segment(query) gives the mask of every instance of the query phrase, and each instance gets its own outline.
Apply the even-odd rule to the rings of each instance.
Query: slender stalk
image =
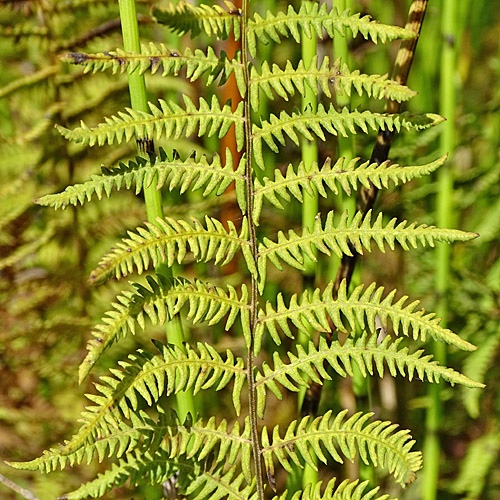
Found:
[[[127,51],[140,52],[140,45],[135,0],[119,0],[119,6],[124,48]],[[130,96],[132,109],[149,113],[144,76],[137,71],[128,74]],[[156,223],[156,217],[163,217],[162,198],[161,192],[155,188],[156,183],[153,181],[144,191],[145,202],[148,221]],[[195,417],[195,409],[192,391],[183,391],[176,394],[176,398],[178,409],[178,415],[182,423],[186,418],[188,413]],[[184,350],[184,335],[180,319],[176,316],[166,325],[167,341]],[[145,144],[145,151],[154,159],[154,146],[153,141],[147,138],[139,138],[138,145]],[[156,271],[161,274],[170,281],[174,280],[172,271],[167,265],[161,265]]]
[[[20,495],[27,500],[38,500],[40,499],[30,492],[30,491],[23,488],[18,485],[1,474],[0,475],[0,482],[13,491]]]
[[[257,319],[258,307],[258,290],[256,277],[252,275],[251,280],[251,303],[250,324],[251,338],[247,358],[247,376],[249,395],[249,413],[251,425],[251,436],[253,456],[254,460],[258,500],[264,500],[264,490],[261,454],[261,447],[258,432],[257,397],[254,368],[255,327]],[[254,200],[252,139],[251,135],[252,129],[249,89],[244,99],[245,138],[246,174],[247,214],[250,230],[250,244],[255,263],[257,263],[257,244],[255,226],[253,218],[253,200]],[[247,22],[249,14],[248,0],[243,0],[242,9],[241,35],[242,41],[242,59],[244,76],[248,90],[250,81],[248,53]]]
[[[455,87],[456,59],[455,39],[456,33],[456,0],[444,0],[442,7],[442,26],[443,46],[441,55],[440,88],[440,113],[448,119],[443,126],[441,138],[441,150],[451,154],[455,145],[454,127],[456,94]],[[442,418],[442,390],[440,384],[432,384],[429,393],[430,404],[426,416],[426,438],[424,446],[423,500],[435,500],[437,496],[439,473],[440,451],[440,443],[438,433]],[[435,283],[438,302],[437,307],[437,316],[442,319],[441,325],[445,326],[448,313],[448,299],[451,247],[447,245],[440,245],[437,249],[437,255]],[[450,227],[452,223],[452,216],[453,204],[452,198],[453,188],[453,175],[450,162],[438,172],[437,221],[439,227]],[[446,350],[443,343],[433,342],[433,353],[436,360],[442,365],[446,364]]]
[[[311,194],[305,193],[302,208],[302,226],[312,228],[318,211],[318,197],[317,193]],[[303,139],[301,143],[301,154],[305,169],[309,171],[318,160],[318,149],[316,141],[312,140]],[[317,37],[313,34],[310,39],[303,32],[301,48],[302,54],[302,59],[306,68],[310,66],[317,53]],[[304,264],[305,269],[304,274],[304,290],[309,289],[313,289],[317,275],[318,267],[317,263],[310,258],[306,258]],[[309,484],[316,484],[318,480],[318,473],[313,467],[306,463],[301,474],[302,490]],[[317,98],[315,92],[306,85],[305,95],[302,98],[302,110],[310,109],[315,113],[317,110]],[[298,397],[298,405],[301,410],[304,410],[303,403],[307,388],[303,387],[299,392]],[[305,346],[310,336],[301,333],[298,338],[298,342]]]

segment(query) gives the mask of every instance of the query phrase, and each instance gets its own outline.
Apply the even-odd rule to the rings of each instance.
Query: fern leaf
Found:
[[[237,109],[233,112],[230,105],[226,104],[221,107],[216,96],[212,97],[211,105],[201,97],[198,108],[190,98],[184,95],[185,109],[173,102],[159,101],[159,107],[149,102],[151,113],[141,112],[126,107],[126,112],[119,112],[117,116],[106,117],[104,122],[94,128],[90,128],[82,121],[81,126],[72,130],[57,125],[57,129],[66,139],[90,146],[118,143],[130,140],[134,135],[138,139],[147,138],[159,140],[164,132],[167,139],[178,139],[183,135],[187,137],[193,135],[198,127],[198,136],[205,135],[209,137],[215,135],[221,138],[226,135],[231,125],[235,125],[238,150],[242,150],[244,135],[243,102],[239,103]]]
[[[497,331],[496,334],[490,334],[483,342],[478,345],[478,349],[467,357],[465,361],[463,370],[466,375],[483,383],[489,367],[497,354],[500,344],[500,331]],[[467,411],[472,418],[478,418],[480,415],[479,398],[482,392],[475,389],[468,389],[463,391],[463,399],[464,405]]]
[[[326,464],[328,460],[323,451],[322,445],[336,462],[344,463],[336,447],[352,462],[358,452],[364,464],[372,463],[376,467],[384,468],[395,477],[396,481],[404,486],[415,479],[415,474],[422,466],[421,452],[411,452],[414,442],[406,429],[395,432],[397,425],[386,421],[374,421],[367,423],[374,414],[360,412],[346,419],[347,410],[343,410],[333,420],[331,410],[310,422],[310,416],[305,417],[299,421],[293,421],[288,427],[282,439],[280,435],[279,426],[274,427],[271,439],[265,426],[262,432],[262,454],[268,474],[274,475],[274,457],[288,472],[292,472],[291,462],[303,468],[300,457],[313,469],[318,470],[313,455]]]
[[[249,230],[247,218],[243,219],[240,236],[232,222],[228,221],[228,230],[216,219],[205,216],[206,229],[196,218],[191,217],[191,222],[177,220],[167,217],[163,219],[157,218],[157,225],[146,222],[144,227],[137,228],[135,232],[129,231],[128,236],[111,251],[102,258],[97,268],[91,274],[89,281],[93,283],[100,282],[113,276],[118,279],[131,273],[135,270],[140,274],[152,266],[156,268],[160,263],[165,263],[170,267],[176,262],[181,263],[185,257],[187,252],[191,251],[197,261],[206,262],[213,259],[216,264],[224,265],[232,260],[237,251],[241,248],[245,257],[252,258],[248,238]]]
[[[255,180],[254,220],[258,220],[262,209],[263,199],[267,200],[276,207],[282,209],[283,205],[279,197],[289,202],[292,194],[298,201],[302,202],[304,192],[310,195],[317,193],[326,198],[328,194],[327,189],[337,195],[340,187],[347,195],[351,195],[351,190],[358,190],[358,184],[369,189],[372,184],[379,189],[388,188],[391,181],[396,187],[400,182],[404,183],[431,173],[443,165],[446,160],[446,155],[433,162],[419,166],[408,166],[402,167],[397,164],[392,164],[388,161],[380,164],[365,162],[359,165],[359,158],[354,159],[347,163],[344,158],[338,159],[335,164],[331,166],[331,158],[327,159],[321,168],[316,162],[307,170],[302,161],[296,169],[289,163],[285,176],[276,168],[274,181],[266,177],[261,181]]]
[[[223,51],[220,56],[215,53],[213,49],[209,46],[206,53],[199,49],[192,50],[187,47],[182,54],[177,51],[167,48],[163,43],[157,44],[151,42],[147,44],[142,44],[140,53],[134,52],[129,52],[119,49],[109,52],[91,54],[74,52],[68,53],[60,57],[61,61],[84,66],[84,73],[112,70],[113,74],[126,71],[130,73],[137,71],[142,75],[149,69],[153,75],[161,68],[163,77],[170,75],[178,76],[182,68],[186,68],[186,76],[192,83],[206,73],[208,76],[207,85],[209,85],[220,76],[225,82],[234,72],[240,93],[243,97],[246,90],[245,80],[243,74],[243,68],[239,54],[232,60]]]
[[[69,465],[73,466],[86,461],[89,465],[96,454],[99,462],[103,461],[105,457],[121,457],[139,448],[142,453],[158,449],[162,441],[167,441],[171,459],[182,456],[188,460],[192,458],[199,462],[205,459],[209,453],[217,449],[215,463],[235,463],[239,454],[247,482],[251,482],[250,466],[251,458],[250,423],[247,417],[242,430],[236,421],[228,431],[228,422],[224,419],[217,425],[214,416],[206,423],[202,420],[181,424],[173,411],[166,414],[160,412],[158,422],[143,411],[131,414],[131,426],[121,420],[116,427],[112,427],[97,440],[69,454],[65,454],[64,448],[55,448],[44,452],[40,458],[24,463],[10,463],[12,467],[33,470],[38,470],[47,473]]]
[[[389,495],[384,495],[375,497],[380,488],[378,487],[365,491],[370,481],[360,482],[356,480],[352,482],[345,480],[335,489],[336,478],[332,478],[326,485],[323,493],[321,492],[323,484],[321,480],[313,485],[309,484],[302,490],[296,491],[291,498],[291,500],[389,500]],[[283,494],[274,497],[273,500],[286,500],[289,496],[287,490]]]
[[[382,299],[384,287],[377,287],[374,282],[366,288],[362,285],[355,288],[349,297],[347,294],[346,283],[344,279],[338,292],[338,297],[335,301],[333,291],[334,283],[330,282],[324,290],[305,291],[299,298],[294,293],[287,307],[281,294],[277,295],[277,305],[276,310],[269,302],[260,310],[256,326],[256,352],[259,347],[265,329],[269,332],[275,343],[279,345],[281,341],[277,328],[277,324],[288,337],[293,338],[288,322],[292,322],[299,331],[309,336],[311,326],[314,330],[322,332],[331,331],[332,327],[329,322],[328,316],[334,328],[344,332],[355,330],[357,325],[374,333],[377,329],[376,320],[377,315],[384,325],[389,317],[396,335],[410,336],[410,329],[414,339],[420,338],[424,342],[428,335],[435,340],[443,341],[466,351],[476,350],[474,346],[449,330],[439,325],[440,321],[433,313],[426,313],[424,309],[416,310],[419,300],[406,304],[408,297],[404,296],[394,303],[395,289]],[[341,314],[348,320],[349,330],[345,326]]]
[[[185,352],[177,346],[165,346],[153,340],[161,353],[154,356],[141,350],[130,356],[128,362],[121,362],[122,370],[111,369],[112,376],[100,377],[100,383],[95,385],[99,394],[86,396],[96,405],[85,407],[80,420],[83,424],[77,433],[58,448],[60,457],[56,457],[57,462],[51,463],[50,454],[42,458],[41,462],[16,463],[17,468],[31,470],[40,467],[64,465],[64,456],[75,455],[100,440],[103,436],[110,435],[123,418],[132,419],[132,415],[138,411],[139,395],[151,407],[161,396],[192,389],[194,394],[200,391],[214,387],[218,391],[227,386],[230,381],[234,379],[233,394],[233,403],[238,416],[241,408],[240,395],[247,375],[242,358],[235,358],[231,351],[227,351],[225,360],[208,344],[197,343],[197,350],[185,345]]]
[[[4,98],[13,92],[20,90],[45,81],[59,72],[60,69],[58,65],[52,65],[43,68],[31,74],[22,77],[10,82],[2,87],[0,87],[0,98]]]
[[[275,63],[271,68],[267,61],[263,62],[260,72],[252,65],[250,76],[251,100],[252,108],[257,111],[259,104],[259,88],[263,91],[270,100],[274,100],[273,91],[286,101],[295,94],[295,88],[304,97],[307,88],[311,89],[317,96],[319,87],[327,97],[331,97],[331,87],[338,94],[346,94],[350,97],[353,87],[360,96],[365,92],[370,97],[395,100],[399,102],[406,101],[415,96],[416,92],[403,85],[388,79],[387,75],[369,75],[361,74],[358,70],[351,72],[346,64],[342,65],[339,58],[332,67],[328,57],[324,58],[319,68],[318,65],[318,57],[314,56],[307,68],[301,59],[295,69],[289,60],[283,70]]]
[[[147,280],[149,288],[134,283],[137,292],[127,292],[117,297],[117,302],[113,303],[113,309],[105,314],[103,321],[93,329],[91,340],[87,344],[88,353],[79,368],[79,378],[80,384],[107,348],[120,338],[124,337],[130,333],[135,334],[137,324],[144,329],[146,316],[151,320],[154,325],[163,324],[170,318],[177,314],[185,304],[189,304],[188,319],[194,322],[206,321],[210,325],[218,323],[227,314],[225,325],[226,331],[232,326],[239,315],[245,337],[249,343],[250,333],[249,321],[250,315],[250,307],[248,303],[248,291],[245,284],[241,284],[241,297],[239,298],[235,289],[228,285],[227,289],[203,283],[197,279],[193,284],[186,280],[179,280],[174,284],[161,276],[154,278],[148,275]]]
[[[224,39],[233,33],[237,42],[241,34],[241,10],[237,9],[234,4],[226,0],[227,10],[217,5],[211,5],[203,4],[199,6],[194,6],[184,0],[180,0],[175,4],[171,4],[167,7],[155,7],[152,11],[153,15],[160,24],[164,24],[170,27],[176,33],[183,34],[190,32],[192,37],[197,36],[204,31],[209,37],[213,35]]]
[[[263,417],[267,389],[272,392],[281,400],[283,395],[277,384],[278,382],[288,390],[296,392],[302,387],[309,387],[308,379],[320,384],[325,380],[332,380],[324,366],[324,361],[340,376],[353,376],[353,361],[364,377],[373,376],[374,372],[383,377],[386,363],[391,376],[407,376],[410,381],[416,376],[422,380],[426,379],[432,383],[438,383],[441,378],[453,384],[461,384],[467,387],[484,387],[484,385],[474,381],[450,368],[442,366],[429,355],[423,355],[423,349],[410,354],[407,347],[400,347],[402,338],[393,341],[388,335],[377,345],[377,335],[368,336],[365,332],[361,337],[354,339],[349,338],[342,344],[336,340],[329,346],[325,338],[321,336],[318,349],[311,340],[306,351],[299,343],[296,354],[288,353],[289,363],[284,363],[276,351],[273,355],[274,368],[264,361],[261,371],[256,376],[259,415]]]
[[[488,478],[489,474],[497,468],[500,454],[500,432],[495,427],[483,435],[473,441],[468,448],[466,456],[461,465],[459,475],[454,481],[452,487],[453,492],[459,494],[461,499],[468,500],[481,500],[483,491],[489,483]]]
[[[282,231],[278,232],[276,242],[265,237],[259,245],[258,266],[261,292],[265,284],[267,260],[271,261],[278,269],[282,270],[281,260],[300,270],[305,270],[304,263],[306,258],[316,262],[315,249],[329,256],[332,252],[340,258],[344,255],[352,256],[354,251],[363,255],[363,249],[371,251],[372,240],[376,243],[380,251],[385,253],[385,244],[393,251],[395,242],[399,243],[404,250],[408,251],[411,247],[417,248],[418,244],[434,247],[436,242],[442,242],[467,241],[477,237],[477,234],[450,229],[442,229],[424,224],[419,225],[415,222],[408,225],[407,221],[397,222],[396,217],[384,226],[383,221],[383,214],[379,213],[375,221],[371,224],[372,210],[365,214],[359,210],[350,221],[347,210],[342,214],[339,223],[335,224],[333,211],[328,213],[323,227],[321,218],[317,215],[312,228],[305,227],[300,236],[293,230],[289,230],[287,237]]]
[[[285,134],[297,145],[299,145],[299,134],[308,140],[314,140],[314,135],[324,141],[326,140],[324,130],[333,135],[341,135],[347,137],[348,132],[356,135],[358,126],[365,134],[370,129],[376,131],[382,129],[398,132],[402,129],[411,130],[422,130],[436,125],[445,119],[435,114],[413,115],[407,112],[399,114],[375,113],[368,111],[350,111],[345,107],[339,113],[331,103],[328,109],[319,103],[317,113],[309,109],[302,112],[294,112],[290,115],[283,110],[279,116],[271,114],[269,121],[263,119],[260,126],[253,124],[252,139],[256,162],[259,167],[264,169],[262,150],[262,145],[264,141],[273,152],[279,153],[278,144],[285,145]]]
[[[370,16],[351,15],[348,9],[340,14],[335,7],[329,10],[326,3],[321,4],[313,3],[308,4],[304,3],[297,12],[290,4],[286,13],[282,12],[275,14],[268,11],[263,19],[260,15],[255,14],[253,20],[249,20],[247,31],[249,49],[252,57],[256,57],[256,50],[257,40],[265,44],[271,42],[280,43],[282,35],[287,37],[291,35],[297,43],[301,43],[302,31],[308,39],[315,35],[323,40],[325,32],[332,39],[336,32],[343,37],[346,33],[346,29],[350,30],[355,37],[359,32],[365,39],[370,39],[376,44],[379,40],[383,43],[399,38],[404,39],[414,38],[415,34],[408,30],[394,26],[384,25],[372,20]]]
[[[123,188],[130,189],[135,185],[135,194],[138,194],[154,182],[158,191],[166,185],[170,191],[179,187],[182,194],[188,189],[196,190],[203,188],[203,196],[207,196],[214,192],[218,195],[223,194],[231,183],[235,182],[237,198],[242,211],[246,211],[245,176],[245,157],[241,160],[236,170],[234,170],[233,158],[228,148],[226,152],[226,165],[222,165],[220,156],[216,154],[210,163],[205,155],[198,158],[192,156],[185,161],[168,154],[160,148],[158,159],[153,163],[141,157],[136,157],[136,161],[129,161],[128,164],[120,163],[117,167],[111,168],[101,167],[102,175],[93,175],[89,181],[68,187],[61,193],[47,195],[34,201],[40,205],[56,208],[65,208],[69,204],[74,205],[83,204],[90,201],[94,193],[99,200],[105,196],[109,198],[113,189],[119,190]]]

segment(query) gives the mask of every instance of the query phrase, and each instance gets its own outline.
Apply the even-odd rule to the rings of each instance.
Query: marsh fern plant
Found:
[[[349,196],[362,187],[383,189],[432,173],[446,161],[444,157],[424,165],[409,166],[334,158],[332,146],[328,159],[309,168],[297,160],[282,169],[271,167],[283,153],[306,139],[333,142],[333,136],[388,131],[424,130],[443,121],[436,114],[396,114],[336,108],[334,101],[336,94],[356,92],[375,99],[406,101],[416,93],[384,76],[363,74],[336,60],[314,58],[311,64],[288,61],[283,66],[258,58],[263,44],[301,43],[306,38],[330,39],[350,32],[375,43],[415,37],[409,30],[376,22],[369,17],[333,9],[325,3],[304,2],[299,8],[264,12],[267,3],[243,1],[241,9],[230,3],[193,5],[184,1],[152,9],[155,20],[177,33],[241,41],[241,47],[232,58],[212,45],[205,49],[169,47],[160,43],[147,43],[139,49],[133,0],[119,0],[125,48],[96,54],[68,53],[63,59],[84,67],[84,72],[128,72],[133,105],[91,127],[84,123],[75,129],[57,128],[66,139],[91,147],[136,140],[144,152],[135,160],[105,167],[85,182],[36,200],[41,205],[58,209],[120,195],[119,190],[130,189],[145,195],[149,221],[131,231],[100,260],[89,280],[94,284],[145,273],[147,279],[124,289],[93,331],[79,374],[82,381],[113,343],[150,325],[167,324],[167,342],[154,341],[154,349],[136,351],[101,378],[80,418],[80,427],[74,436],[31,462],[10,464],[18,468],[47,472],[93,460],[115,459],[111,468],[62,498],[100,497],[119,485],[162,484],[166,495],[198,499],[283,499],[292,492],[294,499],[387,499],[365,482],[331,479],[306,485],[302,491],[286,492],[277,471],[356,458],[384,470],[403,486],[413,481],[423,461],[408,431],[366,413],[328,410],[319,416],[304,416],[279,429],[266,414],[266,402],[289,391],[336,377],[352,376],[355,367],[365,377],[385,374],[476,387],[482,385],[404,345],[404,337],[419,341],[433,339],[470,352],[475,347],[441,325],[439,319],[419,308],[417,303],[373,283],[350,288],[344,280],[336,290],[334,283],[292,295],[269,296],[266,289],[270,267],[303,269],[307,259],[361,254],[375,245],[383,251],[398,244],[402,249],[468,240],[475,234],[385,218],[381,213],[319,213],[313,226],[264,234],[260,216],[272,206],[279,210],[313,192],[329,198],[341,192]],[[225,224],[214,216],[175,218],[161,215],[161,193],[200,191],[203,197],[224,194],[232,184],[241,216]],[[184,76],[208,92],[195,99],[183,95],[145,104],[143,77],[147,72]],[[220,352],[207,336],[196,343],[183,342],[180,315],[188,322],[223,326],[242,336],[244,348]],[[234,129],[237,156],[229,151],[181,156],[166,145],[180,138],[222,138]],[[221,267],[236,259],[243,274],[231,285],[220,279],[212,284],[207,276],[173,275],[172,266],[194,261]],[[206,390],[229,391],[235,414],[225,417],[195,414],[191,396]],[[233,105],[209,94],[209,85],[222,85],[233,74],[241,100]],[[317,108],[293,109],[293,98],[312,90],[321,100]],[[325,336],[334,330],[346,333],[347,341]],[[177,411],[173,411],[165,395],[177,395]],[[299,333],[311,338],[305,347],[294,340]],[[378,323],[387,324],[387,336],[379,338]],[[292,347],[285,355],[278,346],[286,339]]]

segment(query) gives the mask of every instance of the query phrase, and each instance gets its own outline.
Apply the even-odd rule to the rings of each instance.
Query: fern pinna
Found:
[[[278,500],[288,495],[277,478],[277,467],[292,473],[292,465],[318,468],[318,462],[353,460],[357,457],[387,471],[403,486],[413,481],[423,462],[408,431],[366,413],[347,414],[347,410],[294,420],[284,429],[262,424],[269,392],[282,399],[284,390],[294,391],[313,382],[352,375],[355,367],[365,376],[385,373],[473,387],[483,386],[448,367],[441,366],[421,350],[411,352],[400,335],[423,341],[430,337],[470,352],[475,347],[441,325],[433,314],[373,283],[350,291],[344,282],[334,294],[334,283],[290,296],[266,296],[267,268],[271,265],[281,270],[284,264],[303,269],[305,259],[317,259],[319,254],[340,256],[400,245],[403,249],[473,239],[475,234],[394,220],[384,223],[382,214],[344,213],[337,219],[332,212],[318,216],[314,225],[268,237],[261,233],[260,218],[268,203],[281,210],[294,199],[301,202],[305,193],[318,193],[326,198],[342,191],[348,195],[362,186],[384,188],[431,173],[444,163],[444,157],[426,165],[404,167],[390,163],[350,162],[330,157],[306,171],[300,162],[270,172],[266,160],[272,152],[279,155],[286,143],[360,133],[427,129],[443,121],[437,114],[394,114],[336,108],[331,100],[334,94],[355,91],[377,99],[408,100],[416,93],[384,76],[360,74],[339,61],[287,62],[283,67],[258,60],[260,44],[281,44],[287,37],[299,44],[304,37],[330,38],[352,32],[376,43],[413,37],[412,31],[375,22],[371,18],[310,2],[278,12],[251,13],[248,0],[239,8],[232,4],[195,6],[182,0],[174,5],[152,9],[157,21],[178,33],[223,39],[232,34],[242,45],[233,59],[212,49],[183,50],[149,42],[140,52],[118,49],[97,54],[69,53],[63,59],[85,67],[86,72],[127,70],[132,77],[150,71],[173,76],[185,68],[187,79],[221,84],[234,74],[242,101],[233,109],[215,96],[162,100],[143,109],[126,108],[94,127],[58,128],[63,137],[84,145],[110,145],[134,139],[148,144],[149,157],[105,168],[86,182],[38,199],[38,204],[60,208],[114,195],[119,189],[201,191],[203,196],[220,195],[233,183],[242,218],[226,225],[214,217],[179,219],[163,216],[129,231],[127,236],[102,258],[89,280],[95,284],[134,273],[149,273],[146,280],[121,293],[92,334],[79,376],[83,379],[111,344],[152,324],[170,323],[183,311],[190,322],[222,325],[242,332],[247,353],[242,357],[230,349],[222,353],[207,341],[182,345],[155,341],[156,351],[139,350],[102,377],[81,417],[81,427],[72,438],[30,462],[10,464],[15,467],[46,472],[85,461],[115,457],[117,463],[95,479],[63,497],[67,499],[98,497],[128,481],[132,487],[146,482],[174,486],[174,493],[199,500],[206,498],[262,499],[274,490]],[[190,390],[195,394],[210,389],[230,392],[235,415],[228,420],[189,415],[184,419],[165,406],[164,396]],[[217,153],[186,156],[154,150],[153,143],[193,136],[223,138],[233,128],[241,161],[228,154],[224,163]],[[189,259],[222,267],[239,255],[246,274],[238,286],[216,285],[198,277],[173,277],[168,269]],[[361,481],[335,483],[334,477],[328,482],[305,485],[302,491],[289,492],[296,499],[373,499],[379,490]],[[308,88],[323,99],[316,111],[288,108],[259,117],[264,99],[288,101]],[[286,336],[293,339],[298,332],[311,337],[305,348],[297,343],[285,357],[277,347]],[[347,341],[327,341],[324,335],[334,328],[348,334]],[[390,318],[392,327],[383,341],[378,338],[379,321],[386,325]]]

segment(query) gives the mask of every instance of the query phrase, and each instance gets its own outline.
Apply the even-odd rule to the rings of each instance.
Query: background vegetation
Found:
[[[55,123],[72,129],[82,119],[90,125],[130,104],[126,74],[99,73],[89,76],[59,61],[58,56],[67,52],[103,52],[122,45],[117,2],[95,1],[0,1],[0,459],[27,461],[71,434],[88,392],[99,374],[137,348],[150,346],[149,334],[130,337],[110,350],[96,372],[78,387],[78,366],[85,356],[90,329],[97,324],[116,294],[117,287],[91,288],[86,277],[125,229],[139,225],[145,218],[143,201],[128,191],[97,204],[54,212],[33,204],[34,199],[88,178],[100,164],[109,165],[135,156],[135,144],[89,149],[66,142],[53,127]],[[452,351],[446,363],[487,384],[485,391],[445,388],[438,394],[443,403],[443,416],[438,431],[442,443],[439,499],[495,500],[500,497],[500,400],[499,396],[500,300],[500,85],[500,10],[489,0],[456,2],[454,35],[441,35],[447,1],[431,1],[408,85],[420,93],[408,104],[409,110],[443,112],[443,95],[438,89],[457,94],[451,113],[454,137],[450,160],[455,184],[448,226],[481,234],[475,241],[453,246],[447,304],[447,326],[480,348],[471,356]],[[326,386],[323,401],[334,407],[372,408],[379,418],[392,419],[411,431],[421,447],[426,435],[425,412],[433,400],[423,385],[385,378],[368,388],[349,379]],[[363,257],[360,271],[365,281],[374,280],[390,289],[401,288],[431,311],[442,298],[435,292],[436,256],[425,249],[406,254],[399,251],[383,254],[375,251]],[[382,194],[377,205],[387,215],[434,225],[438,219],[436,198],[443,187],[436,175],[427,177]],[[93,464],[49,475],[29,474],[0,465],[0,472],[33,491],[43,500],[57,497],[96,475],[104,466]],[[410,165],[433,160],[444,150],[438,126],[416,137],[409,134],[395,140],[390,159]],[[390,74],[398,43],[378,47],[358,37],[347,40],[352,66],[366,73]],[[410,1],[400,0],[353,0],[350,6],[385,23],[404,25]],[[141,39],[167,43],[168,47],[207,46],[204,36],[194,43],[154,26],[149,15],[151,1],[138,2]],[[151,100],[184,93],[196,98],[203,82],[155,75],[147,77]],[[189,194],[195,215],[213,214],[226,221],[237,218],[234,191],[217,198]],[[268,209],[262,213],[262,226],[272,235],[284,227],[301,227],[301,206],[298,202],[285,213]],[[286,273],[269,271],[269,296],[279,289],[290,295],[302,287],[302,275],[288,267]],[[212,138],[194,144],[179,140],[174,147],[184,156],[191,151],[220,150],[232,145]],[[224,276],[208,264],[187,264],[229,284],[241,281],[238,264],[231,265]],[[243,339],[235,333],[225,333],[214,329],[221,350],[243,348]],[[210,414],[224,414],[231,403],[223,398],[202,399],[201,404]],[[296,398],[289,396],[279,407],[279,417],[284,423],[296,417]],[[454,57],[453,74],[443,81],[442,48],[449,44]],[[374,138],[356,136],[355,155],[369,158]],[[165,196],[168,217],[184,213],[177,192]],[[282,44],[275,58],[298,60],[295,44]],[[422,486],[420,477],[399,498],[408,500],[420,498]],[[109,494],[109,498],[128,498],[132,494],[125,487]],[[203,327],[193,327],[189,334],[196,340],[207,334]],[[146,488],[139,494],[148,499],[159,498],[159,491]],[[230,81],[223,89],[224,99],[237,97]],[[318,54],[331,56],[329,44],[319,42]],[[341,478],[358,474],[349,466],[337,472]],[[0,498],[19,498],[1,485]],[[333,265],[326,260],[320,261],[320,275]],[[293,153],[290,149],[278,162],[286,164]],[[351,107],[361,106],[361,98],[352,97]],[[235,48],[230,39],[223,48],[229,53]]]

